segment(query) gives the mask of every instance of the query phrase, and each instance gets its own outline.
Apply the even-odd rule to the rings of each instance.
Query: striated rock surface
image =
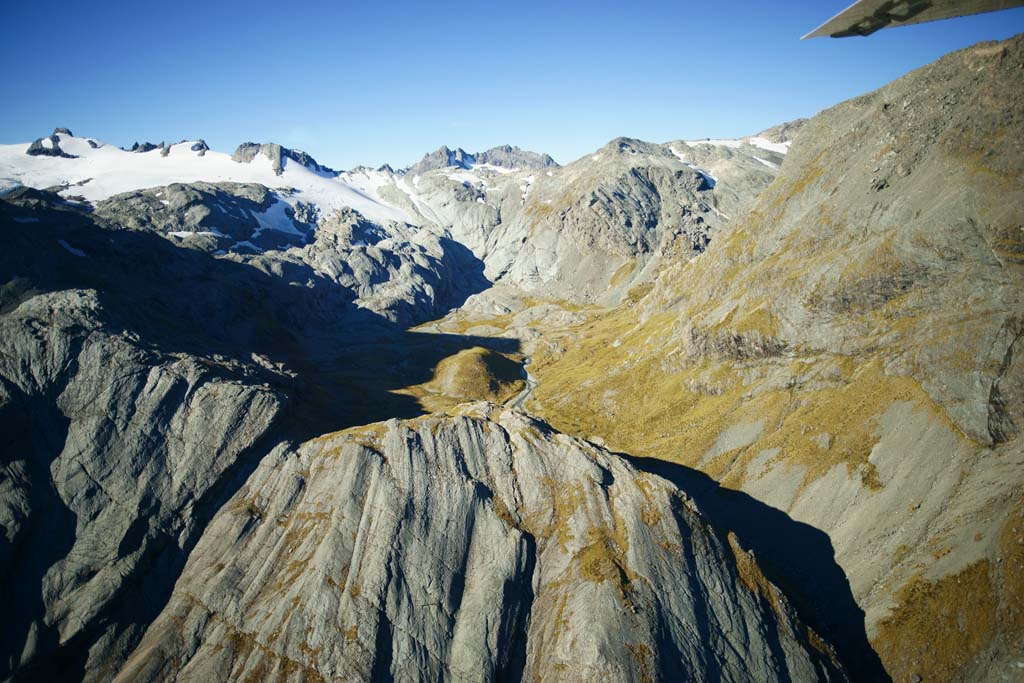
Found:
[[[399,681],[580,680],[650,681],[682,676],[727,681],[844,680],[824,645],[801,624],[779,591],[762,577],[750,555],[709,531],[692,501],[661,478],[641,473],[600,448],[559,434],[517,412],[476,403],[461,416],[386,423],[324,436],[298,448],[277,448],[217,516],[192,554],[170,602],[119,673],[115,681],[306,680]]]
[[[680,463],[828,535],[825,569],[834,557],[842,571],[816,572],[814,562],[796,562],[793,555],[814,540],[781,542],[775,528],[730,516],[742,539],[754,546],[773,576],[788,576],[794,596],[848,662],[871,663],[871,643],[892,679],[997,680],[1015,674],[1024,630],[1014,616],[1020,563],[1000,538],[1022,539],[1016,509],[1024,480],[1024,449],[1019,435],[1024,413],[1019,346],[1024,296],[1020,234],[1024,219],[1024,107],[1024,37],[956,52],[881,89],[824,111],[803,125],[775,181],[695,259],[670,265],[634,305],[591,318],[583,328],[545,336],[530,368],[539,381],[533,408],[565,432],[599,435],[616,449]],[[709,495],[723,511],[736,506],[725,493]],[[918,629],[923,623],[935,626],[923,643]]]
[[[0,318],[0,424],[5,435],[0,482],[0,574],[9,588],[8,615],[0,646],[0,674],[5,680],[15,668],[21,677],[37,679],[104,678],[106,667],[115,662],[159,606],[138,596],[159,595],[161,583],[170,583],[216,504],[217,491],[244,455],[274,423],[286,397],[259,381],[243,366],[224,364],[218,367],[189,356],[160,353],[105,325],[103,307],[93,292],[76,290],[39,294],[18,302],[9,283],[3,295],[4,313]]]

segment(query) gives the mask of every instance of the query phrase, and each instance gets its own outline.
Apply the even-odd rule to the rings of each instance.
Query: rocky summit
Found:
[[[0,148],[0,573],[8,614],[0,639],[0,680],[101,682],[318,681],[1019,681],[1024,664],[1024,393],[1024,37],[954,52],[873,92],[743,138],[651,142],[622,136],[568,164],[506,144],[476,154],[444,146],[407,168],[333,170],[280,143],[243,143],[230,155],[197,139],[122,148],[57,127],[49,136]]]

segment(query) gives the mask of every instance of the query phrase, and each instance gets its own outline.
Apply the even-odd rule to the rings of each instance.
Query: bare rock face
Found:
[[[598,434],[617,449],[681,463],[827,534],[843,577],[830,582],[797,561],[773,528],[735,518],[765,564],[791,579],[794,596],[840,651],[844,662],[869,662],[876,650],[893,680],[1004,680],[1017,675],[1023,631],[1015,602],[1017,579],[1006,578],[1012,555],[998,539],[1020,530],[1014,507],[1024,484],[1024,365],[1020,361],[1024,204],[1024,36],[954,52],[877,90],[821,112],[802,127],[774,182],[720,232],[699,259],[670,264],[632,311],[626,307],[538,348],[556,350],[552,363],[534,353],[536,410],[564,432]],[[847,609],[839,609],[837,585],[848,592]]]
[[[279,176],[283,174],[285,164],[289,159],[316,172],[333,175],[336,171],[320,164],[308,154],[300,150],[293,150],[276,143],[264,143],[244,142],[238,146],[232,156],[232,160],[238,163],[251,163],[260,153],[270,159],[275,174]]]
[[[0,317],[0,428],[5,436],[0,483],[0,574],[9,588],[6,623],[0,642],[0,677],[6,679],[16,669],[22,678],[102,680],[153,614],[155,605],[139,596],[159,595],[161,583],[172,581],[216,499],[216,491],[246,451],[271,427],[285,400],[280,393],[251,381],[229,367],[215,368],[187,356],[170,357],[145,347],[129,334],[117,334],[103,324],[102,307],[93,291],[68,290],[31,296]]]
[[[369,222],[352,210],[344,209],[321,221],[304,246],[286,250],[271,250],[248,259],[249,263],[271,275],[303,285],[310,270],[351,294],[356,305],[383,318],[406,326],[437,318],[490,284],[483,275],[483,264],[466,248],[445,235],[432,231],[419,231],[404,225],[393,223],[382,226]]]
[[[304,244],[314,227],[298,219],[293,208],[282,201],[280,194],[258,184],[197,182],[193,183],[179,183],[115,195],[96,204],[96,214],[128,228],[152,230],[184,240],[195,246],[226,250],[241,249],[236,246],[241,243],[251,245],[249,251]]]
[[[702,252],[720,227],[772,180],[784,155],[748,145],[690,146],[683,142],[655,144],[629,138],[617,138],[593,153],[563,167],[537,164],[509,170],[442,148],[383,189],[386,198],[397,203],[412,202],[405,207],[425,225],[441,225],[485,263],[486,277],[540,296],[579,302],[620,302],[632,287],[650,281],[663,260],[684,260]]]
[[[57,129],[51,136],[44,138],[40,138],[33,141],[26,151],[26,154],[32,156],[48,156],[72,159],[76,157],[65,152],[61,149],[58,135],[63,129]]]
[[[483,152],[469,153],[460,148],[452,150],[445,146],[425,155],[421,160],[405,171],[414,174],[449,168],[471,169],[478,164],[488,165],[510,170],[539,169],[559,166],[549,155],[522,149],[516,146],[504,145],[495,147]]]
[[[763,578],[750,555],[709,531],[692,501],[663,479],[636,471],[619,458],[589,443],[559,434],[518,412],[475,403],[460,416],[378,424],[321,437],[296,448],[282,446],[264,460],[248,482],[218,514],[195,549],[171,599],[117,677],[116,681],[305,680],[400,681],[583,680],[647,681],[684,676],[727,681],[844,680],[844,676],[774,587]]]
[[[275,277],[306,287],[311,276],[328,279],[350,295],[357,305],[395,323],[414,324],[435,318],[490,284],[482,275],[483,265],[465,247],[436,231],[420,231],[391,221],[378,226],[347,207],[324,218],[303,202],[287,203],[287,189],[271,190],[259,184],[194,182],[175,184],[120,194],[97,203],[94,214],[118,226],[161,233],[172,243],[219,256],[242,260]]]

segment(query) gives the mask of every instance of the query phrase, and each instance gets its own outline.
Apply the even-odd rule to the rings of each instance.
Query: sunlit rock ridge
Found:
[[[163,681],[638,681],[1012,680],[1024,667],[1024,449],[1024,368],[1019,361],[1024,253],[1024,47],[1021,37],[955,52],[874,92],[746,138],[651,142],[621,137],[569,164],[506,144],[480,153],[444,146],[408,168],[334,170],[274,142],[244,142],[228,155],[198,139],[118,147],[63,129],[0,151],[0,422],[5,436],[0,494],[0,567],[10,616],[0,639],[0,680]]]

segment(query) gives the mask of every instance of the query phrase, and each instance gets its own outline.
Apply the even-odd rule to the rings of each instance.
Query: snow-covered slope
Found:
[[[737,149],[746,144],[768,151],[774,152],[780,154],[786,154],[791,144],[791,140],[776,142],[761,136],[753,136],[751,137],[736,139],[706,139],[702,140],[686,141],[686,145],[695,146],[700,145],[723,146]]]
[[[328,215],[336,209],[350,207],[372,221],[414,222],[412,217],[405,211],[381,199],[370,186],[350,182],[345,176],[321,173],[288,159],[284,160],[283,174],[279,176],[274,173],[270,159],[260,155],[248,163],[237,163],[227,154],[210,150],[202,153],[192,150],[193,140],[171,145],[165,157],[159,148],[145,153],[129,152],[92,139],[57,133],[60,149],[75,158],[27,155],[28,144],[0,145],[0,174],[5,186],[17,183],[39,189],[62,185],[70,186],[62,192],[69,196],[80,196],[94,203],[120,193],[176,183],[223,182],[258,183],[270,188],[295,188],[296,192],[289,194],[290,200],[307,202],[319,207],[323,215]]]

